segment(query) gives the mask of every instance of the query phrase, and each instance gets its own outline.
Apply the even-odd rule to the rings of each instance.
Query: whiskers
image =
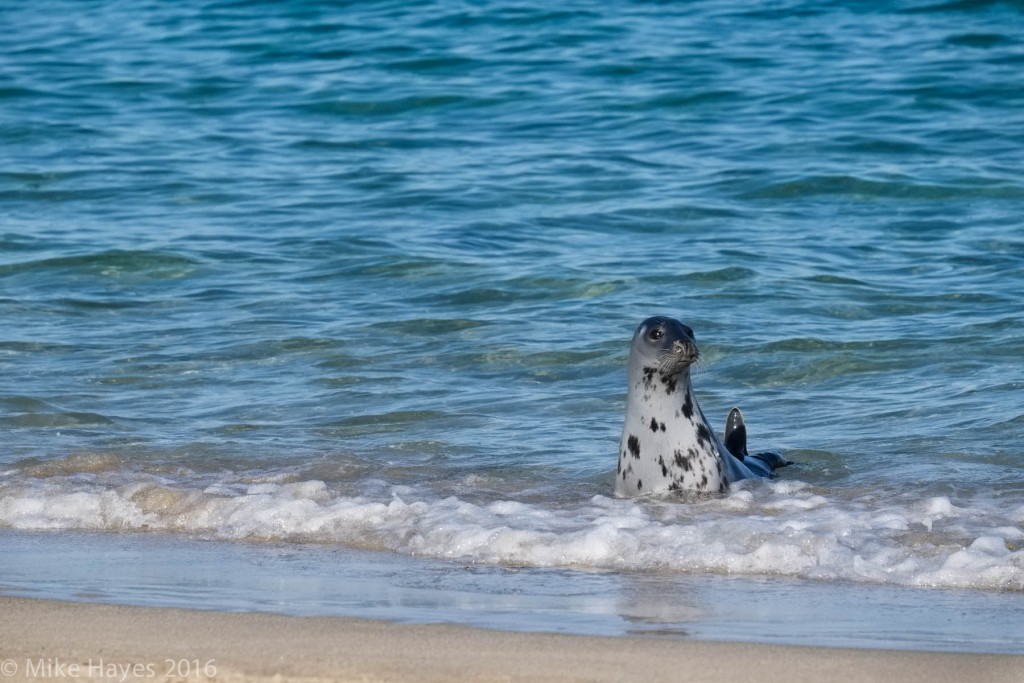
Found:
[[[692,347],[690,348],[679,348],[672,350],[663,352],[658,358],[657,363],[657,370],[659,374],[670,375],[677,374],[687,367],[700,362],[700,354],[698,349]]]
[[[710,367],[708,361],[703,356],[699,356],[690,368],[691,376],[698,377],[708,372]]]
[[[670,351],[660,354],[656,366],[658,374],[673,374],[675,367],[678,363],[679,360],[678,355]]]

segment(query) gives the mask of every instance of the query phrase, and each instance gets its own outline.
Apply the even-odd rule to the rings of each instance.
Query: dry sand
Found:
[[[639,681],[778,682],[867,681],[941,683],[1024,682],[1024,656],[953,654],[695,642],[641,638],[610,638],[504,632],[445,625],[406,625],[342,618],[306,618],[256,613],[226,613],[191,610],[102,605],[0,597],[0,682],[25,680],[260,681]]]

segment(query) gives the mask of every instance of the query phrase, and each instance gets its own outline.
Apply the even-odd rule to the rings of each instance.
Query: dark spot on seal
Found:
[[[691,393],[687,391],[682,408],[683,414],[687,419],[691,419],[693,414],[693,405]]]
[[[644,379],[644,387],[648,389],[652,388],[653,381],[653,377],[657,369],[653,367],[644,367],[642,371]]]
[[[681,492],[682,489],[679,482],[674,482],[669,485],[669,491],[674,492]]]
[[[666,375],[662,374],[660,377],[662,382],[666,387],[666,394],[671,395],[676,391],[677,387],[677,376],[673,375]]]
[[[641,490],[643,486],[642,484],[642,480],[639,480],[638,478],[638,482],[637,484],[638,490]]]
[[[719,489],[719,493],[723,493],[726,491],[727,487],[725,480],[720,481]]]
[[[650,424],[650,427],[653,433],[658,431],[658,423],[656,419],[652,417]]]
[[[634,435],[630,435],[627,440],[627,444],[629,452],[636,458],[640,458],[640,446],[638,438]]]
[[[721,475],[722,471],[722,467],[721,462],[720,460],[716,460],[716,469],[718,474]]]
[[[711,442],[711,436],[709,431],[707,427],[702,423],[697,425],[697,434],[698,442],[702,444],[709,443]]]
[[[661,422],[659,425],[662,432],[666,432],[667,431],[666,426],[664,422]]]
[[[701,488],[704,489],[707,487],[708,481],[706,474],[702,476],[701,483]]]
[[[658,463],[661,467],[663,477],[667,477],[668,472],[663,456],[659,456]]]
[[[691,462],[689,457],[684,457],[681,451],[677,449],[674,452],[674,463],[685,471],[687,472],[691,470],[692,466]]]

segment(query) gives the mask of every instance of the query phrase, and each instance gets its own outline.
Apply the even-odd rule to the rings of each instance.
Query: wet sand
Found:
[[[696,681],[821,682],[894,681],[932,683],[972,681],[1024,683],[1024,656],[914,652],[698,642],[649,638],[615,638],[495,631],[448,625],[406,625],[377,621],[91,604],[19,598],[0,598],[0,680],[189,681],[516,681]]]

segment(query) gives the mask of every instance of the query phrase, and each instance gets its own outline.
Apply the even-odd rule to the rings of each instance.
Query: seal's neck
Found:
[[[660,389],[664,391],[666,395],[674,397],[677,396],[682,400],[687,400],[693,403],[692,389],[691,385],[689,368],[685,367],[680,371],[669,373],[655,371],[653,379]]]
[[[690,377],[689,368],[685,367],[680,370],[672,372],[667,372],[660,370],[658,362],[638,363],[638,368],[630,368],[629,377],[640,377],[639,382],[646,393],[655,393],[671,396],[690,392]]]

